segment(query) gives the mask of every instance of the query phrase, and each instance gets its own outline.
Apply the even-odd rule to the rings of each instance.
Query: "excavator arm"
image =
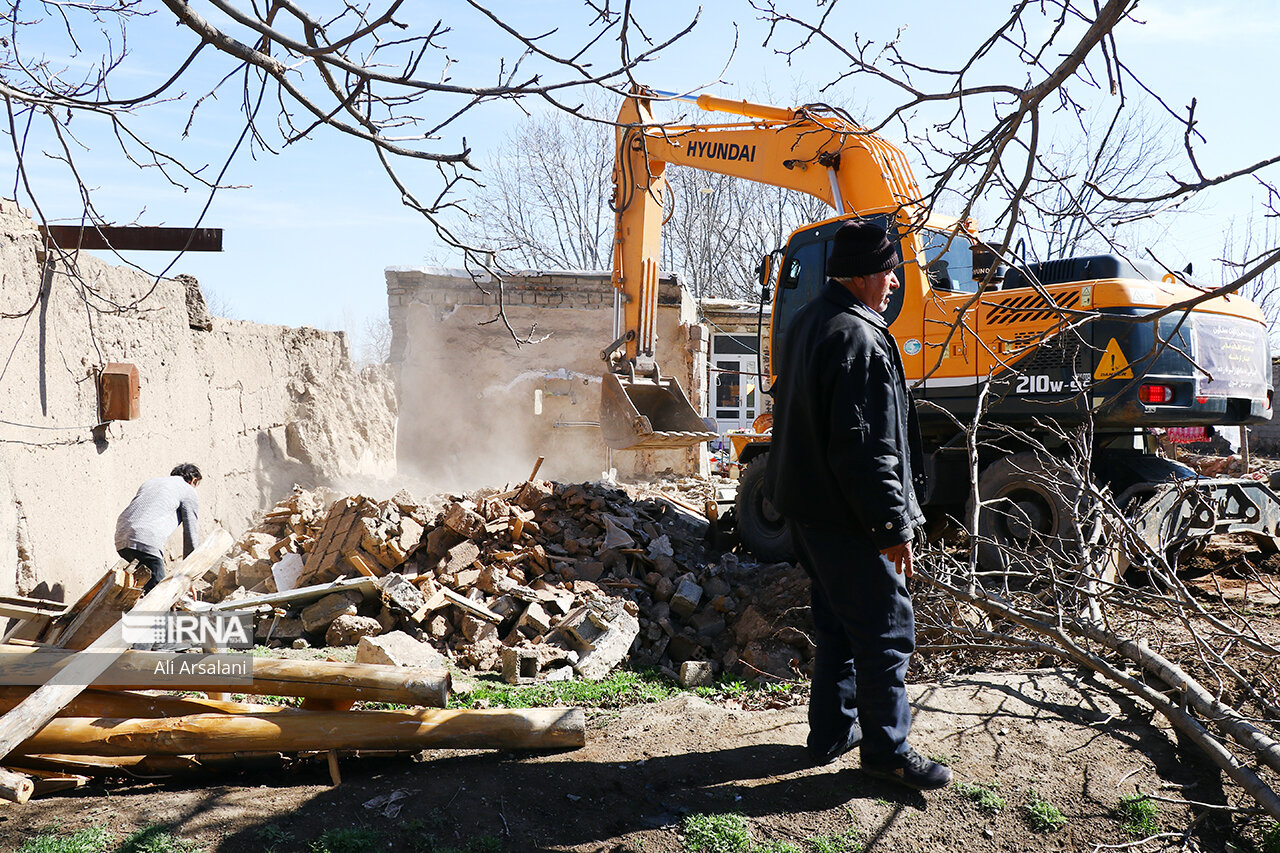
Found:
[[[661,124],[654,119],[650,105],[651,96],[678,97],[663,93],[641,93],[626,99],[618,115],[613,204],[616,216],[613,275],[615,294],[615,340],[601,354],[611,366],[604,379],[600,418],[606,443],[615,450],[693,445],[716,436],[706,430],[675,378],[663,376],[656,362],[658,286],[664,206],[669,190],[664,174],[668,163],[746,179],[806,193],[827,202],[838,215],[885,213],[912,223],[923,215],[917,186],[904,156],[897,148],[830,109],[819,107],[782,108],[702,95],[691,99],[702,109],[739,115],[742,121],[688,125]]]

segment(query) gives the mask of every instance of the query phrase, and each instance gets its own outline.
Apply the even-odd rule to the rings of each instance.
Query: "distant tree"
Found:
[[[1242,220],[1234,220],[1223,233],[1223,244],[1218,284],[1224,287],[1239,278],[1243,272],[1254,268],[1265,255],[1270,247],[1280,244],[1280,210],[1276,207],[1280,198],[1274,189],[1269,189],[1261,203]],[[1280,287],[1274,267],[1268,267],[1245,284],[1240,293],[1260,307],[1267,319],[1273,353],[1280,353]]]
[[[490,160],[467,223],[457,230],[469,243],[499,252],[506,267],[611,269],[615,217],[610,202],[613,196],[614,128],[607,120],[584,122],[564,113],[542,112],[520,123]],[[755,298],[754,268],[763,254],[781,245],[791,230],[831,213],[824,203],[803,194],[673,165],[664,172],[671,187],[670,218],[663,232],[662,269],[678,274],[695,297]],[[593,115],[609,115],[617,106],[595,98],[588,107]]]
[[[1167,123],[1155,118],[1145,109],[1122,105],[1108,115],[1080,122],[1037,157],[1044,178],[1023,193],[1026,228],[1038,259],[1069,257],[1082,254],[1119,251],[1135,257],[1142,255],[1143,225],[1159,215],[1167,227],[1167,217],[1185,206],[1160,202],[1124,203],[1114,200],[1115,195],[1134,195],[1157,185],[1168,162],[1177,155],[1177,147]],[[1002,183],[1002,189],[1012,191],[1015,187]]]
[[[613,214],[609,206],[612,191],[613,127],[604,123],[578,120],[563,113],[539,112],[518,123],[491,157],[482,179],[478,179],[469,221],[458,230],[469,243],[502,253],[505,265],[531,268],[608,269],[612,263]],[[598,100],[589,109],[598,111]]]

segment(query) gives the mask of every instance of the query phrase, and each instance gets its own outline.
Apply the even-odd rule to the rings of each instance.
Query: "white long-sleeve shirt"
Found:
[[[199,502],[195,488],[179,476],[166,476],[149,479],[141,485],[136,495],[118,518],[115,533],[115,546],[117,550],[127,548],[162,557],[165,544],[179,524],[184,528],[184,557],[190,555],[198,543],[197,520]]]

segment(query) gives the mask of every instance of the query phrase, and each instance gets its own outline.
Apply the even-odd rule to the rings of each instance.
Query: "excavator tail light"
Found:
[[[1139,389],[1139,400],[1145,404],[1159,404],[1172,403],[1174,396],[1174,391],[1172,387],[1167,385],[1153,384],[1142,384]]]

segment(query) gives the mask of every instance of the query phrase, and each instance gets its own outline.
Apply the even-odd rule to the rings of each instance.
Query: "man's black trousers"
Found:
[[[801,564],[812,580],[812,605],[816,634],[816,650],[810,703],[808,751],[819,762],[846,744],[859,723],[862,731],[862,758],[883,761],[906,750],[911,717],[904,681],[915,638],[914,613],[904,578],[870,541],[846,532],[791,523],[791,533]]]

